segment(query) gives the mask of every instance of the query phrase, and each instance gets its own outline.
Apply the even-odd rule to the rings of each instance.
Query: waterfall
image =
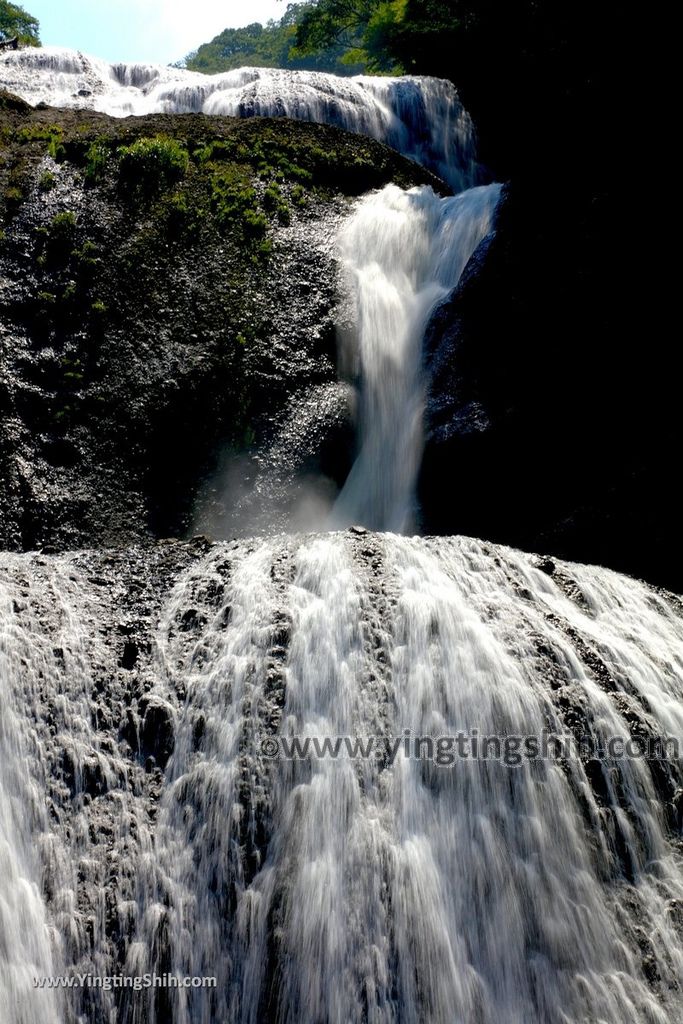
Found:
[[[0,1019],[15,1024],[59,1024],[60,1016],[55,993],[35,990],[33,978],[54,974],[54,966],[51,931],[40,887],[39,860],[32,848],[31,825],[44,835],[48,829],[43,799],[44,789],[43,780],[27,777],[26,766],[31,749],[28,739],[28,703],[32,695],[25,684],[35,683],[36,679],[22,678],[19,692],[15,695],[8,686],[24,656],[24,634],[16,628],[16,608],[24,606],[23,601],[11,600],[0,579]]]
[[[203,975],[223,952],[217,1020],[271,1020],[300,1021],[506,1022],[663,1021],[667,1019],[645,979],[637,922],[628,920],[629,904],[643,920],[664,986],[683,970],[683,947],[669,908],[683,896],[681,861],[664,837],[662,813],[647,763],[605,765],[606,799],[578,761],[565,765],[462,763],[449,770],[399,757],[392,768],[376,760],[264,761],[263,738],[275,732],[320,738],[349,735],[438,736],[464,729],[497,734],[538,735],[545,724],[562,731],[561,692],[589,702],[589,731],[628,737],[619,702],[648,707],[653,729],[681,735],[681,621],[643,587],[604,571],[563,566],[577,593],[570,598],[525,556],[465,540],[429,542],[374,538],[353,542],[336,536],[243,552],[216,552],[170,604],[177,622],[209,580],[231,581],[191,645],[164,641],[164,665],[187,673],[188,697],[172,779],[162,810],[160,863],[167,874],[163,892],[179,894],[168,935],[177,969]],[[199,1003],[176,1010],[178,1022],[201,1020]],[[197,714],[206,722],[199,755],[191,753]],[[615,676],[615,690],[606,693],[593,658]],[[619,876],[622,858],[629,864],[630,883]],[[143,948],[152,948],[152,933],[143,929]],[[276,647],[288,635],[287,659]],[[231,629],[222,628],[228,606]]]
[[[611,1024],[662,1024],[681,1019],[683,964],[683,777],[683,605],[679,598],[605,569],[543,558],[472,538],[402,537],[415,526],[414,493],[422,446],[422,340],[429,312],[455,288],[474,249],[491,230],[500,188],[491,184],[442,200],[430,189],[386,188],[359,201],[338,239],[353,320],[341,361],[358,393],[359,453],[332,514],[336,531],[224,542],[163,540],[130,550],[0,554],[0,1019],[8,1024]],[[246,69],[211,78],[156,66],[104,64],[76,53],[47,49],[2,55],[0,81],[28,99],[125,114],[167,110],[294,116],[329,121],[381,138],[437,168],[455,185],[473,181],[471,126],[450,86],[430,79],[339,79],[314,73]],[[324,388],[308,396],[307,421],[334,403]],[[57,991],[34,985],[48,976],[83,980]],[[286,462],[290,433],[271,454],[278,470]],[[195,978],[197,987],[166,983]]]
[[[34,105],[41,101],[52,106],[92,109],[115,116],[201,112],[212,115],[285,117],[330,124],[373,137],[433,170],[456,190],[475,183],[477,174],[472,123],[451,83],[430,77],[341,77],[318,72],[260,68],[243,68],[217,75],[204,75],[175,68],[140,64],[109,64],[76,51],[49,47],[0,54],[0,84]]]
[[[0,556],[3,616],[16,656],[3,666],[16,730],[30,751],[22,785],[50,790],[51,820],[22,804],[25,824],[33,829],[49,899],[42,905],[31,882],[22,887],[31,902],[15,935],[13,951],[34,947],[22,970],[48,971],[40,946],[47,922],[61,937],[64,971],[139,976],[151,972],[217,978],[215,990],[72,991],[61,1022],[138,1024],[283,1021],[466,1024],[653,1023],[675,1019],[683,961],[683,874],[674,804],[680,805],[680,762],[674,757],[539,758],[508,763],[468,757],[446,765],[405,751],[405,737],[519,736],[579,731],[604,748],[612,737],[683,737],[683,619],[679,602],[611,571],[545,560],[467,538],[425,540],[350,531],[336,534],[219,544],[184,568],[184,548],[138,553],[124,571],[111,555]],[[140,765],[130,730],[117,734],[118,716],[136,712],[120,704],[123,675],[147,710],[167,708],[176,744],[165,771]],[[335,737],[379,738],[370,756],[287,757],[286,740],[332,742]],[[134,673],[119,666],[115,636],[127,635],[129,615],[147,617],[148,642]],[[2,906],[11,905],[19,887],[12,870],[0,879]],[[38,1020],[37,1011],[9,1009],[10,1023]],[[64,787],[64,749],[78,769]],[[171,557],[176,582],[162,585]]]
[[[357,367],[361,397],[359,453],[333,513],[333,522],[340,526],[358,523],[375,529],[404,532],[415,527],[414,492],[422,454],[424,391],[422,371],[422,342],[430,312],[454,288],[477,245],[492,229],[494,212],[500,195],[500,185],[477,187],[443,200],[427,187],[403,191],[392,185],[363,200],[341,234],[341,250],[354,299],[356,330],[346,362]]]

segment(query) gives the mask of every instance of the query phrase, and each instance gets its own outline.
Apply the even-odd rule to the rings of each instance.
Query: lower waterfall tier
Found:
[[[287,1021],[513,1024],[665,1023],[679,1004],[683,954],[683,874],[679,836],[683,803],[677,746],[683,735],[683,621],[679,599],[604,569],[554,561],[465,538],[411,539],[353,529],[342,533],[213,544],[203,540],[100,553],[0,555],[0,747],[3,776],[0,792],[0,1012],[19,1024],[103,1024],[115,1017],[123,1024]],[[216,978],[216,987],[194,989],[93,987],[88,977],[149,974]],[[81,986],[57,992],[33,988],[33,976],[86,975]]]

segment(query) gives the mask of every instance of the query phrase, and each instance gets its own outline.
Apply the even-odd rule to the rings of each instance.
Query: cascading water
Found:
[[[681,1019],[683,972],[683,793],[678,745],[683,741],[683,610],[678,599],[606,570],[542,559],[468,538],[418,539],[368,532],[357,523],[395,532],[411,528],[421,445],[421,342],[427,315],[456,284],[471,254],[493,224],[498,185],[440,200],[430,189],[386,189],[361,201],[341,233],[340,246],[355,314],[355,332],[345,360],[360,386],[360,453],[333,513],[346,532],[221,543],[164,541],[136,551],[0,555],[0,1014],[10,1024],[423,1024],[660,1024]],[[171,69],[109,66],[73,54],[25,51],[0,57],[3,81],[25,97],[126,112],[165,109],[267,112],[336,120],[402,143],[405,153],[439,152],[452,181],[468,179],[470,166],[438,139],[451,115],[464,127],[448,87],[425,80],[346,80],[250,70],[208,80]],[[518,757],[523,740],[538,741],[546,732],[591,741],[576,754]],[[512,756],[476,757],[471,737],[496,739]],[[214,980],[209,988],[144,984],[167,976]],[[52,975],[83,979],[58,993],[32,984]],[[622,753],[632,738],[649,745],[650,758]],[[434,121],[430,95],[446,105]]]
[[[47,47],[0,54],[0,84],[33,104],[44,102],[52,106],[94,109],[115,116],[201,112],[212,115],[285,117],[330,124],[378,139],[433,170],[456,190],[474,184],[477,174],[472,123],[450,82],[426,77],[342,77],[311,71],[289,71],[267,68],[243,68],[213,76],[155,65],[109,64],[76,51]]]
[[[19,639],[14,623],[17,605],[12,603],[0,582],[0,1019],[15,1024],[58,1024],[60,1017],[55,993],[35,991],[33,978],[55,974],[51,933],[40,887],[39,860],[31,848],[32,838],[29,823],[41,833],[47,832],[46,814],[41,799],[44,787],[26,775],[26,759],[33,752],[25,743],[27,731],[26,705],[31,696],[23,685],[16,706],[8,685],[16,659],[21,657]]]
[[[144,705],[170,708],[176,746],[164,779],[155,767],[140,775],[136,754],[87,705],[86,682],[121,677],[113,636],[122,628],[116,602],[117,576],[103,555],[0,556],[0,573],[16,657],[4,666],[17,728],[31,749],[31,784],[51,779],[52,822],[31,801],[21,808],[38,839],[48,900],[22,917],[24,944],[56,926],[66,973],[216,977],[215,990],[71,991],[63,1021],[123,1021],[129,1024],[288,1021],[518,1024],[662,1023],[677,1019],[683,958],[683,872],[676,820],[681,768],[676,757],[526,760],[517,765],[469,757],[447,766],[406,755],[403,737],[522,736],[579,729],[603,746],[613,738],[683,736],[683,622],[677,602],[610,571],[556,562],[552,567],[531,556],[468,539],[419,540],[351,531],[343,534],[217,545],[180,575],[150,626],[152,645],[135,672]],[[284,757],[286,738],[321,742],[339,737],[398,737],[391,749],[380,740],[369,757]],[[70,793],[59,786],[65,744],[80,767]],[[138,582],[158,570],[137,553]],[[12,873],[0,882],[5,903],[18,886]],[[161,787],[153,817],[144,786]],[[29,1002],[10,1021],[38,1020]],[[35,953],[29,971],[50,969]]]
[[[451,198],[441,199],[429,188],[416,188],[406,192],[391,186],[363,201],[341,235],[341,248],[354,298],[356,327],[352,350],[345,362],[356,365],[361,392],[359,453],[332,515],[334,524],[341,526],[359,523],[374,529],[404,532],[415,526],[414,491],[422,455],[424,392],[422,369],[422,342],[430,312],[455,287],[472,253],[491,229],[501,186],[493,185],[474,188]]]
[[[340,333],[338,351],[343,380],[310,391],[304,399],[297,396],[292,410],[259,463],[252,486],[244,486],[245,460],[216,475],[229,510],[227,524],[213,519],[200,498],[196,528],[223,537],[331,527],[337,529],[357,523],[373,529],[409,532],[418,525],[415,488],[422,456],[425,381],[421,348],[427,323],[434,308],[452,292],[476,247],[492,230],[501,187],[496,184],[472,188],[454,197],[441,198],[428,186],[405,191],[391,185],[362,199],[342,227],[337,242],[343,268],[341,288],[344,295],[345,329]],[[304,458],[309,454],[314,427],[341,410],[356,412],[358,455],[339,496],[329,480],[302,475],[294,457]]]

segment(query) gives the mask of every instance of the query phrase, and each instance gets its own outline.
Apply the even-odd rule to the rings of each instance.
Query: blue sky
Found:
[[[279,18],[284,12],[288,3],[279,0],[20,0],[22,6],[40,20],[41,39],[44,44],[70,47],[112,61],[137,61],[166,64],[177,60],[227,27],[237,27],[256,21],[266,22],[270,17]]]

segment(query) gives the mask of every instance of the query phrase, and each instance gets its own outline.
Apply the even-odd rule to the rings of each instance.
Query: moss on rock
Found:
[[[331,240],[355,195],[393,181],[403,186],[439,182],[426,171],[378,143],[331,127],[277,119],[236,119],[198,115],[157,115],[116,119],[94,112],[30,108],[0,95],[0,197],[4,197],[0,265],[0,318],[0,548],[122,543],[183,532],[191,526],[193,501],[222,451],[246,458],[267,441],[273,426],[308,388],[336,380],[334,338],[336,267]]]

